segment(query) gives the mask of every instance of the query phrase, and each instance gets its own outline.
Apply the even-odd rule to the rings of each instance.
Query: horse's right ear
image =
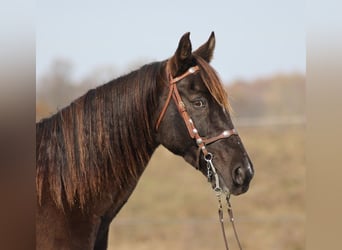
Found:
[[[212,32],[207,42],[192,53],[201,57],[206,61],[209,63],[211,60],[212,59],[215,47],[215,36],[214,32]]]
[[[192,47],[190,39],[190,32],[186,32],[181,38],[179,42],[178,47],[175,53],[171,59],[170,58],[171,66],[171,72],[173,76],[178,75],[176,74],[181,73],[181,71],[186,70],[188,66],[187,65],[190,60],[191,60],[192,56]]]

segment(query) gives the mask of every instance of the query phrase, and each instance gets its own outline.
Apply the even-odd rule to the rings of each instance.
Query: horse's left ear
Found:
[[[174,55],[170,59],[171,72],[173,76],[180,74],[184,72],[188,69],[189,65],[188,65],[191,60],[192,56],[192,47],[190,39],[190,32],[186,32],[181,38],[179,42],[178,47]]]
[[[213,56],[215,45],[215,36],[214,32],[212,32],[207,42],[205,43],[201,46],[195,51],[192,53],[194,54],[201,57],[206,61],[209,63],[211,60]]]

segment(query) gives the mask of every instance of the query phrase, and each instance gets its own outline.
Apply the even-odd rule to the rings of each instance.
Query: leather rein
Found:
[[[198,164],[201,151],[205,160],[207,164],[207,174],[208,182],[212,183],[211,182],[214,177],[215,185],[214,190],[218,199],[219,204],[218,209],[219,219],[224,240],[225,244],[226,250],[229,250],[228,243],[226,236],[224,225],[223,212],[223,208],[221,198],[224,192],[227,204],[227,209],[234,233],[237,242],[240,250],[242,250],[242,248],[239,240],[234,222],[233,211],[230,202],[230,192],[225,192],[221,189],[219,181],[219,177],[213,163],[213,154],[207,151],[206,145],[208,145],[222,139],[226,139],[233,135],[239,135],[235,129],[225,130],[220,134],[216,136],[209,138],[205,138],[200,136],[198,131],[196,128],[194,123],[186,109],[185,105],[180,95],[177,87],[177,83],[188,76],[192,74],[196,74],[200,69],[197,65],[189,68],[186,72],[181,75],[177,77],[173,78],[167,63],[166,72],[168,77],[169,89],[168,95],[165,103],[159,116],[156,123],[156,130],[158,130],[172,98],[185,124],[188,131],[189,136],[196,141],[198,149]]]

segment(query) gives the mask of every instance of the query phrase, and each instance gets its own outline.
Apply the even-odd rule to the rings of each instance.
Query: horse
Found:
[[[156,148],[161,144],[174,154],[178,155],[208,178],[214,190],[238,195],[247,191],[254,172],[253,165],[231,120],[231,108],[221,80],[210,64],[215,49],[215,35],[213,31],[208,40],[193,52],[189,31],[181,37],[174,55],[166,60],[147,64],[138,69],[89,91],[55,114],[36,123],[36,189],[37,193],[36,234],[37,249],[107,249],[109,228],[111,222],[130,197]]]

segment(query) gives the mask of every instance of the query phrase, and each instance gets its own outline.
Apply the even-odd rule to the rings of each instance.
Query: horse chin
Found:
[[[234,196],[240,195],[248,191],[249,187],[249,185],[237,186],[235,186],[235,184],[231,190],[231,194],[236,195]]]

